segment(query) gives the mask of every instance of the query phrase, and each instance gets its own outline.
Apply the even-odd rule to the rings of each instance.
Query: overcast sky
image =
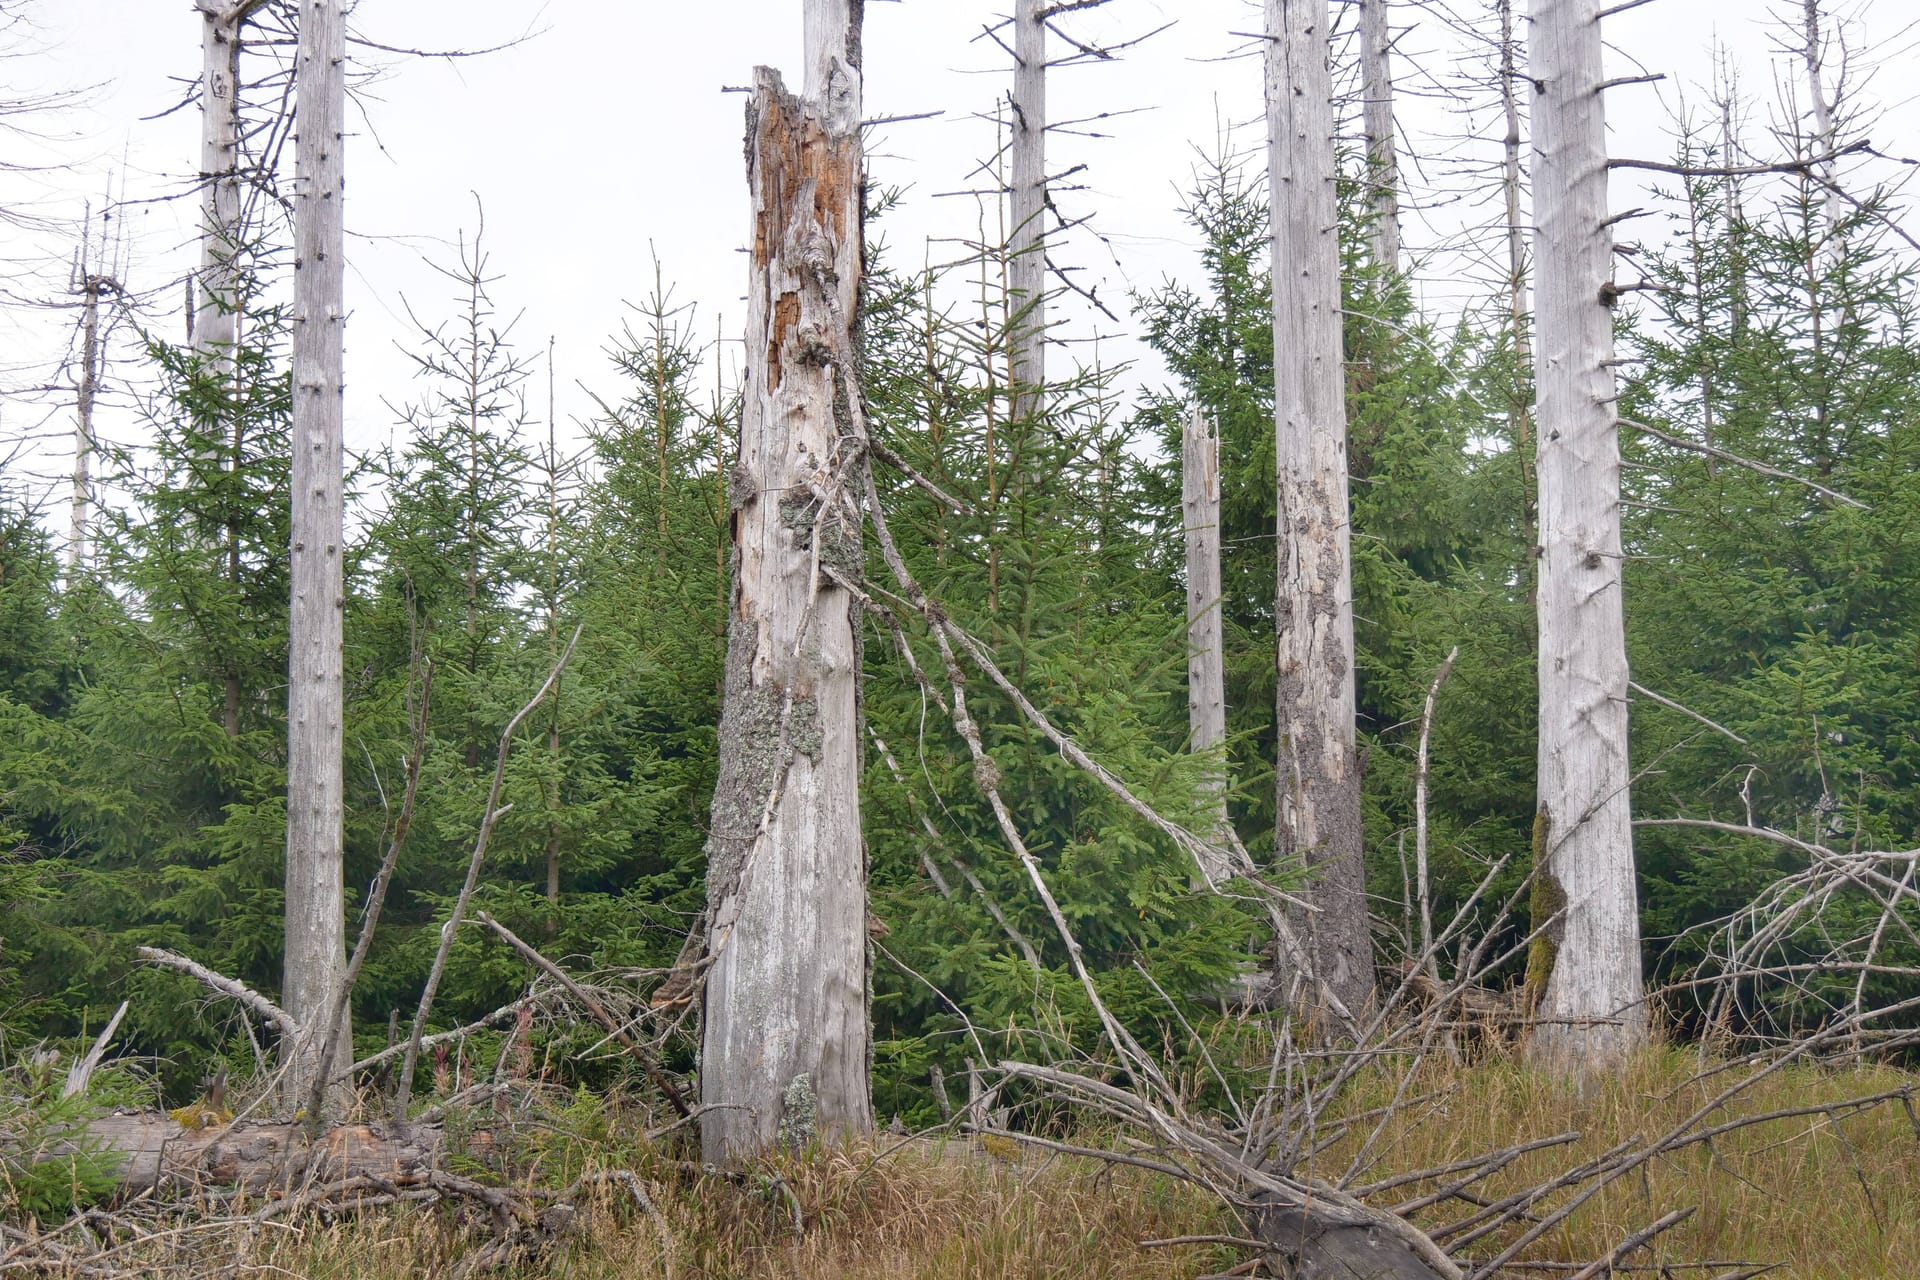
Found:
[[[456,62],[376,56],[387,73],[363,92],[348,155],[349,297],[348,444],[364,450],[392,437],[395,416],[387,406],[418,393],[396,343],[408,340],[407,311],[439,319],[454,305],[423,259],[445,259],[483,201],[500,308],[525,313],[516,335],[531,355],[557,339],[561,422],[582,418],[591,404],[576,384],[617,392],[602,351],[652,284],[656,251],[679,300],[699,304],[701,333],[737,334],[744,292],[742,94],[756,64],[798,68],[801,0],[361,0],[355,30],[384,44],[414,48],[479,47],[537,33],[509,51]],[[1243,33],[1260,29],[1260,6],[1245,0],[1115,0],[1060,21],[1079,38],[1114,42],[1173,25],[1112,63],[1058,70],[1050,86],[1055,119],[1128,111],[1093,126],[1108,138],[1057,137],[1049,169],[1087,166],[1060,200],[1070,215],[1093,214],[1090,230],[1056,253],[1082,268],[1125,322],[1127,291],[1193,275],[1195,238],[1177,211],[1194,159],[1236,125],[1238,148],[1258,146],[1260,65]],[[140,321],[178,338],[182,276],[194,260],[192,201],[150,202],[189,188],[197,157],[198,111],[145,120],[177,102],[197,72],[200,22],[189,0],[39,0],[39,52],[0,67],[11,84],[99,86],[45,146],[0,134],[1,162],[62,157],[70,172],[0,176],[5,204],[68,219],[113,183],[127,234],[129,284],[148,300]],[[941,238],[976,236],[983,213],[978,200],[938,194],[983,185],[968,174],[993,145],[988,117],[1008,88],[1007,55],[980,34],[1005,0],[869,0],[865,52],[870,117],[944,111],[937,119],[883,125],[868,140],[875,178],[908,191],[906,206],[882,230],[899,264],[955,256]],[[1420,296],[1436,313],[1472,303],[1491,283],[1466,248],[1497,221],[1497,192],[1468,182],[1462,163],[1497,158],[1493,100],[1449,102],[1448,90],[1482,58],[1471,33],[1491,30],[1481,0],[1449,0],[1465,21],[1451,26],[1410,3],[1397,6],[1401,127],[1424,163],[1409,161],[1410,250],[1424,259]],[[1779,77],[1796,78],[1775,50],[1780,29],[1763,0],[1659,0],[1608,21],[1613,76],[1664,71],[1670,79],[1608,94],[1615,155],[1667,158],[1673,112],[1706,96],[1716,41],[1730,48],[1760,128],[1778,115]],[[68,246],[0,226],[0,256],[12,300],[0,304],[0,391],[49,380],[71,342],[72,316],[19,305],[63,290]],[[1888,152],[1920,152],[1911,88],[1920,64],[1904,31],[1916,0],[1845,1],[1851,39],[1881,70],[1865,94],[1887,113],[1872,134]],[[48,486],[68,467],[70,415],[53,403],[0,397],[0,438],[49,434],[13,473]],[[1095,337],[1106,361],[1138,356],[1124,325],[1076,312],[1069,337]],[[121,408],[106,429],[123,438],[137,434],[136,418]],[[1617,209],[1647,201],[1624,179],[1613,194]],[[1152,361],[1142,361],[1132,384],[1160,380]]]

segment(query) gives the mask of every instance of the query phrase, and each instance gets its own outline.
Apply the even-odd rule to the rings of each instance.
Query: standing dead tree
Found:
[[[288,746],[284,1001],[300,1027],[324,1032],[345,972],[343,733],[344,476],[343,468],[344,256],[345,20],[343,0],[301,0],[298,56],[298,138],[294,203],[296,242],[293,373],[292,548]],[[321,1044],[311,1034],[295,1041],[289,1060],[289,1107],[306,1101],[323,1054]],[[351,1061],[350,1021],[339,1020],[333,1061]]]
[[[202,19],[202,69],[199,89],[202,114],[200,177],[201,184],[200,262],[189,326],[193,348],[224,377],[233,371],[232,351],[239,338],[240,278],[236,260],[244,245],[242,148],[242,60],[245,28],[269,0],[195,0]]]
[[[1547,927],[1529,960],[1528,985],[1537,997],[1539,1022],[1529,1048],[1536,1061],[1575,1073],[1617,1068],[1647,1037],[1629,795],[1628,676],[1624,619],[1619,442],[1613,332],[1613,238],[1609,218],[1600,0],[1535,0],[1529,49],[1536,135],[1538,463],[1540,513],[1538,806],[1535,827],[1535,923]]]
[[[1273,217],[1273,289],[1279,569],[1276,597],[1278,726],[1277,803],[1279,852],[1314,873],[1310,896],[1318,909],[1307,926],[1316,973],[1351,1011],[1364,1007],[1374,990],[1373,957],[1364,880],[1359,760],[1357,754],[1347,439],[1332,77],[1328,64],[1330,16],[1327,0],[1267,0],[1266,94]]]
[[[1399,273],[1402,240],[1400,227],[1399,178],[1391,51],[1393,43],[1389,20],[1391,0],[1360,0],[1359,35],[1364,134],[1366,144],[1373,221],[1369,231],[1375,265],[1390,276]]]
[[[75,427],[70,528],[67,551],[68,584],[76,583],[87,571],[91,530],[93,492],[91,468],[98,441],[95,432],[95,409],[103,373],[105,355],[102,340],[102,300],[120,293],[122,287],[111,269],[94,259],[93,232],[90,217],[83,231],[81,250],[76,256],[69,286],[81,310],[81,339],[79,365],[75,378]],[[102,253],[107,252],[103,235]]]
[[[754,208],[744,408],[734,480],[734,583],[708,863],[708,920],[687,961],[706,968],[701,1084],[703,1150],[709,1160],[724,1161],[821,1134],[857,1134],[872,1128],[865,852],[860,825],[860,596],[844,583],[861,574],[865,457],[847,423],[858,385],[836,386],[837,371],[856,367],[862,259],[861,0],[808,0],[806,92],[794,96],[771,69],[759,69],[748,117],[749,176]]]
[[[1506,280],[1510,340],[1515,363],[1512,396],[1508,411],[1512,443],[1521,472],[1523,545],[1527,550],[1524,572],[1530,587],[1536,571],[1532,549],[1536,542],[1537,500],[1532,473],[1531,398],[1533,371],[1527,227],[1523,217],[1523,142],[1518,63],[1520,49],[1514,21],[1514,0],[1496,0],[1499,20],[1498,74],[1503,120],[1501,180],[1505,216]]]
[[[1014,21],[1015,74],[1011,105],[1011,231],[1008,266],[1014,313],[1012,373],[1014,388],[1012,411],[1015,419],[1033,418],[1043,404],[1046,381],[1046,217],[1048,210],[1046,162],[1047,106],[1047,19],[1053,6],[1046,0],[1018,0]]]
[[[1188,655],[1189,749],[1211,758],[1204,784],[1211,812],[1210,841],[1224,848],[1229,824],[1225,767],[1226,727],[1224,633],[1220,519],[1221,499],[1218,431],[1196,403],[1189,414],[1183,437],[1183,520],[1186,540]],[[1198,883],[1218,887],[1232,877],[1232,866],[1224,857],[1212,855],[1200,859]]]

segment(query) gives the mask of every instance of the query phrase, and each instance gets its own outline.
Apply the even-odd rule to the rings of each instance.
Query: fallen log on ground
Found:
[[[1435,1269],[1415,1251],[1402,1231],[1386,1229],[1379,1217],[1355,1215],[1344,1207],[1327,1204],[1296,1204],[1268,1195],[1261,1197],[1250,1215],[1256,1236],[1282,1266],[1279,1273],[1295,1280],[1446,1280],[1448,1274]]]
[[[121,1155],[117,1200],[150,1193],[170,1196],[209,1188],[259,1194],[284,1193],[292,1188],[365,1178],[397,1186],[422,1185],[439,1169],[443,1144],[440,1128],[414,1123],[405,1138],[368,1123],[340,1125],[310,1137],[303,1122],[251,1121],[189,1129],[167,1112],[104,1115],[88,1123],[86,1132],[99,1145]]]

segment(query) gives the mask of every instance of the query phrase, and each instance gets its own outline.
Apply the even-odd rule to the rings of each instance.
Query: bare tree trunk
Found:
[[[1016,421],[1036,416],[1043,402],[1046,367],[1046,292],[1045,221],[1047,209],[1046,149],[1047,113],[1046,36],[1044,0],[1018,0],[1014,21],[1015,74],[1010,126],[1012,158],[1010,264],[1011,305],[1015,310],[1012,341],[1013,417]]]
[[[1726,216],[1733,268],[1730,326],[1731,339],[1736,346],[1745,340],[1749,306],[1746,278],[1747,258],[1745,247],[1747,237],[1743,179],[1738,175],[1727,179],[1725,190]],[[1730,166],[1741,165],[1743,153],[1737,116],[1738,81],[1729,61],[1724,62],[1719,84],[1721,119],[1721,163]],[[1723,49],[1720,57],[1727,58]]]
[[[238,158],[241,28],[254,5],[223,0],[196,0],[203,24],[200,263],[191,334],[194,350],[221,372],[223,382],[233,369],[232,351],[238,336],[238,282],[233,260],[239,248],[241,206]]]
[[[1363,120],[1368,156],[1374,221],[1370,234],[1375,263],[1395,275],[1400,271],[1401,242],[1397,154],[1391,61],[1390,0],[1361,0],[1359,29],[1364,103]]]
[[[190,342],[223,386],[230,387],[236,366],[234,350],[239,338],[239,279],[234,263],[242,239],[239,164],[239,98],[242,28],[260,0],[195,0],[202,19],[202,115],[200,265],[191,295]],[[223,725],[229,738],[238,738],[243,691],[238,674],[230,671],[224,676]],[[237,584],[240,554],[237,535],[230,522],[224,550],[230,580]],[[243,449],[243,423],[231,423],[231,465],[238,467]]]
[[[1191,751],[1216,755],[1205,783],[1212,812],[1205,838],[1225,848],[1222,832],[1228,824],[1224,755],[1226,736],[1220,512],[1219,436],[1197,403],[1187,421],[1183,442],[1183,521],[1186,533],[1188,629],[1188,681]],[[1208,887],[1217,887],[1231,878],[1231,867],[1222,853],[1202,862],[1198,878]]]
[[[1555,920],[1530,963],[1529,983],[1540,995],[1530,1055],[1541,1064],[1578,1072],[1615,1067],[1647,1037],[1629,796],[1628,667],[1625,649],[1619,499],[1620,459],[1613,374],[1612,239],[1608,219],[1600,0],[1534,0],[1530,58],[1535,87],[1539,424],[1538,466],[1542,549],[1539,579],[1539,748],[1536,926]]]
[[[296,155],[291,589],[284,1002],[295,1021],[304,1028],[327,1027],[346,963],[343,875],[343,424],[344,272],[343,186],[345,77],[344,0],[301,0],[297,69],[299,134]],[[292,1048],[287,1097],[304,1102],[310,1091],[321,1045],[303,1038]],[[333,1061],[351,1061],[350,1019],[342,1017]]]
[[[561,582],[559,560],[559,532],[561,521],[560,492],[563,464],[558,453],[554,363],[556,340],[550,335],[548,358],[548,446],[545,457],[547,500],[547,548],[546,619],[549,636],[550,662],[556,671],[559,667]],[[556,677],[548,728],[548,753],[551,778],[547,790],[548,827],[546,845],[546,899],[551,907],[559,906],[561,883],[562,736],[561,732],[562,686]],[[557,934],[559,921],[556,911],[549,916],[546,929],[549,940]]]
[[[759,69],[749,119],[749,173],[754,212],[744,408],[734,494],[734,591],[709,851],[706,1010],[700,1078],[703,1151],[714,1162],[750,1155],[771,1146],[871,1130],[866,859],[860,823],[859,603],[842,582],[860,577],[865,459],[848,449],[863,253],[858,0],[808,0],[808,95],[794,97],[771,69]]]
[[[1831,156],[1836,149],[1837,138],[1834,105],[1829,101],[1824,72],[1827,39],[1822,30],[1822,0],[1803,0],[1804,61],[1807,77],[1812,129],[1810,149],[1814,154]],[[1832,191],[1835,166],[1830,158],[1816,166],[1813,172],[1825,187],[1821,202],[1827,231],[1830,235],[1836,222]]]
[[[1279,572],[1276,599],[1279,753],[1277,768],[1278,853],[1313,871],[1310,952],[1319,977],[1351,1011],[1364,1008],[1373,991],[1374,975],[1364,877],[1356,720],[1346,425],[1333,103],[1328,57],[1329,12],[1326,0],[1265,0],[1269,39],[1266,92],[1272,201]]]
[[[82,249],[77,280],[82,297],[82,358],[76,389],[75,452],[72,477],[71,522],[67,553],[67,583],[70,590],[85,573],[89,560],[92,498],[91,463],[95,447],[94,414],[100,371],[99,309],[102,293],[112,287],[109,278],[93,273],[87,251]]]
[[[1522,571],[1531,598],[1534,592],[1537,501],[1531,462],[1531,386],[1533,378],[1531,320],[1526,229],[1523,219],[1522,129],[1518,97],[1519,77],[1513,0],[1498,0],[1500,27],[1500,80],[1505,132],[1503,143],[1503,188],[1506,222],[1508,269],[1508,302],[1515,363],[1515,390],[1508,416],[1521,472],[1524,562]]]

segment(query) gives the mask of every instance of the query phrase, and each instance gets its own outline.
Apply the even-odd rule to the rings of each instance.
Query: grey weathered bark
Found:
[[[381,1132],[360,1124],[330,1128],[315,1136],[306,1124],[252,1120],[185,1128],[171,1113],[141,1113],[100,1116],[86,1126],[91,1139],[122,1158],[114,1176],[116,1198],[123,1201],[146,1193],[158,1196],[192,1194],[213,1188],[234,1188],[262,1195],[283,1195],[360,1177],[385,1185],[420,1187],[441,1167],[442,1129],[418,1124],[402,1135]]]
[[[1613,1067],[1647,1038],[1629,799],[1628,670],[1624,632],[1619,448],[1613,367],[1612,238],[1608,223],[1600,0],[1534,0],[1530,55],[1536,137],[1538,462],[1542,551],[1539,578],[1539,710],[1536,927],[1553,920],[1528,980],[1540,996],[1530,1055],[1544,1065],[1581,1072]]]
[[[1391,58],[1392,38],[1389,23],[1390,0],[1360,0],[1359,32],[1363,99],[1363,124],[1368,156],[1373,221],[1369,236],[1375,263],[1395,274],[1400,270],[1401,242],[1397,154]]]
[[[238,338],[238,282],[233,260],[241,239],[241,196],[238,166],[240,60],[243,25],[258,2],[234,3],[230,0],[195,0],[202,19],[202,105],[200,262],[193,314],[192,341],[194,349],[225,375],[233,369],[232,350]]]
[[[1831,157],[1837,148],[1837,141],[1834,106],[1829,100],[1825,72],[1827,37],[1823,31],[1822,0],[1803,0],[1803,58],[1807,78],[1812,132],[1809,149],[1815,154]],[[1814,167],[1813,173],[1825,187],[1821,201],[1826,229],[1830,234],[1836,219],[1832,190],[1836,162],[1828,159]],[[1730,165],[1734,162],[1729,159],[1723,162]]]
[[[1042,405],[1046,370],[1046,277],[1045,220],[1047,209],[1046,148],[1047,99],[1045,3],[1041,0],[1017,0],[1014,22],[1015,77],[1012,97],[1009,268],[1011,303],[1017,318],[1012,339],[1013,417],[1017,420],[1034,417]]]
[[[82,340],[81,365],[76,382],[75,454],[72,477],[71,522],[67,552],[67,580],[70,588],[85,574],[89,558],[92,492],[91,463],[96,444],[94,413],[101,367],[100,306],[102,295],[114,287],[110,278],[94,272],[84,250],[74,279],[82,300]]]
[[[1326,0],[1268,0],[1267,102],[1272,203],[1279,573],[1276,598],[1279,753],[1277,768],[1279,853],[1314,872],[1309,949],[1320,978],[1352,1011],[1364,1008],[1375,987],[1364,879],[1356,717],[1347,450],[1333,102],[1328,57],[1329,10]]]
[[[1415,861],[1417,906],[1419,918],[1419,955],[1430,978],[1437,982],[1439,978],[1437,959],[1433,947],[1428,808],[1431,736],[1439,694],[1459,656],[1459,647],[1454,646],[1438,670],[1423,704],[1416,757],[1415,786]]]
[[[700,1077],[703,1151],[714,1162],[751,1155],[781,1140],[796,1144],[871,1130],[866,859],[860,820],[859,600],[843,582],[860,577],[865,459],[855,450],[841,375],[855,371],[863,247],[859,0],[808,0],[808,94],[796,98],[771,69],[759,69],[748,124],[749,175],[754,209],[744,405],[734,491],[734,583],[716,785],[709,840],[706,1009]]]
[[[1514,21],[1514,0],[1498,0],[1500,27],[1500,54],[1499,75],[1505,128],[1502,171],[1507,245],[1507,283],[1510,335],[1515,357],[1515,392],[1509,412],[1510,426],[1521,472],[1525,559],[1523,575],[1532,590],[1537,511],[1530,455],[1532,450],[1531,387],[1533,374],[1531,344],[1531,301],[1529,293],[1526,226],[1523,220],[1522,126],[1519,101],[1518,41]]]
[[[239,156],[240,64],[245,24],[265,0],[195,0],[202,20],[202,104],[200,265],[190,290],[189,339],[195,351],[224,386],[232,381],[236,364],[234,353],[240,334],[240,281],[235,262],[243,237]],[[237,672],[225,674],[223,722],[229,738],[238,737],[243,690]],[[239,540],[230,528],[224,549],[229,579],[236,586],[241,572]],[[231,465],[238,466],[244,447],[242,422],[231,423]]]
[[[1189,415],[1183,438],[1183,520],[1186,542],[1190,747],[1196,753],[1215,757],[1205,780],[1210,821],[1195,829],[1224,849],[1228,819],[1224,759],[1226,735],[1220,517],[1219,435],[1197,403]],[[1223,885],[1233,873],[1224,851],[1200,858],[1195,887]]]
[[[345,115],[345,0],[301,0],[296,70],[298,125],[294,198],[295,238],[291,567],[287,827],[283,1002],[295,1021],[304,1028],[325,1027],[346,966],[343,872],[343,437],[344,275],[343,175]],[[290,1053],[287,1097],[304,1103],[321,1053],[318,1042],[303,1037]],[[341,1018],[333,1061],[351,1061],[350,1019]]]

